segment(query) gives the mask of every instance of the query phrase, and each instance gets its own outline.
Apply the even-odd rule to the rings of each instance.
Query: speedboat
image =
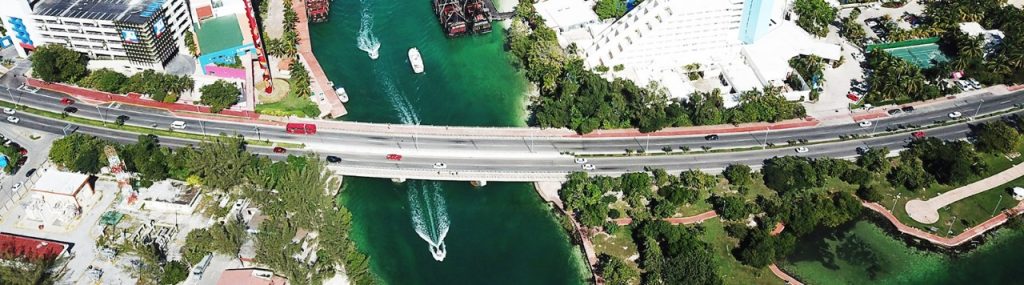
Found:
[[[446,248],[445,244],[442,242],[438,245],[430,245],[430,251],[433,258],[437,261],[442,261],[445,259],[446,255]]]
[[[373,60],[377,59],[379,56],[379,52],[377,49],[373,49],[368,52],[370,58]]]
[[[424,72],[424,66],[422,60],[421,55],[417,48],[414,47],[409,49],[408,54],[409,60],[411,65],[414,72],[418,74]]]
[[[344,88],[343,88],[340,87],[335,90],[337,95],[342,103],[347,103],[349,99],[347,93]]]

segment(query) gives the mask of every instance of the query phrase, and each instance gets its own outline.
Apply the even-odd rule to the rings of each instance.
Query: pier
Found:
[[[329,116],[333,118],[338,118],[348,113],[334,89],[314,54],[313,54],[308,26],[309,22],[308,16],[304,13],[295,13],[299,15],[296,27],[298,34],[298,40],[299,44],[298,51],[301,60],[305,61],[307,67],[310,71],[311,79],[311,85],[315,94],[320,94],[325,97],[325,101],[315,100],[320,108],[321,116]],[[303,0],[292,0],[292,4],[295,9],[302,11],[307,9]]]

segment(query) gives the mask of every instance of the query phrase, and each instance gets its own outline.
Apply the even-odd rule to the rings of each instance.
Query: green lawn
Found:
[[[637,255],[638,251],[636,243],[632,240],[632,231],[630,226],[619,228],[612,233],[601,232],[590,239],[593,244],[597,255],[605,254],[621,258],[633,265],[637,266],[636,262],[630,260],[630,257]]]
[[[260,104],[256,105],[255,110],[257,113],[276,116],[292,116],[309,117],[314,118],[319,116],[320,112],[317,105],[309,98],[300,98],[290,94],[280,101],[272,103]]]
[[[779,279],[766,268],[760,269],[748,266],[742,264],[733,257],[731,250],[738,244],[738,240],[728,236],[724,229],[724,224],[718,219],[710,219],[701,224],[704,228],[704,232],[701,239],[709,244],[712,248],[714,252],[714,257],[719,276],[721,276],[724,284],[783,284],[782,280]]]
[[[891,210],[899,220],[907,225],[926,230],[935,227],[938,234],[944,235],[951,230],[954,236],[992,217],[994,213],[1014,206],[1018,203],[1008,195],[1006,189],[1016,186],[1024,186],[1024,179],[1020,178],[989,190],[975,195],[952,204],[939,210],[940,217],[939,222],[932,224],[923,224],[915,221],[905,212],[905,205],[907,201],[915,199],[925,200],[962,186],[975,182],[1003,171],[1018,163],[1024,162],[1024,156],[1017,157],[1012,160],[1002,156],[987,154],[980,154],[988,166],[986,172],[979,176],[971,179],[962,185],[948,185],[934,184],[922,191],[911,191],[901,187],[883,187],[889,189],[889,193],[885,193],[886,199],[879,203]],[[1024,153],[1024,145],[1017,150]],[[956,216],[956,221],[951,223],[953,216]],[[1000,195],[1004,196],[1000,202]],[[897,193],[900,198],[896,200]],[[882,183],[889,185],[886,181]]]

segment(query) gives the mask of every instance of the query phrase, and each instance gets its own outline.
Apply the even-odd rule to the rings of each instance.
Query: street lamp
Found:
[[[766,149],[768,141],[770,131],[771,127],[770,124],[766,129],[765,138],[763,142],[762,149]]]
[[[998,209],[1002,199],[1004,195],[1002,194],[999,195],[999,199],[998,201],[995,205],[990,216],[994,216],[997,209]]]
[[[981,107],[984,102],[984,99],[979,99],[979,104],[974,115],[974,116],[971,117],[972,122],[979,113]]]

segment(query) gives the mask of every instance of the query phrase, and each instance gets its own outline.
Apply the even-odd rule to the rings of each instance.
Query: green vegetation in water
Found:
[[[1024,252],[1024,234],[1018,229],[1010,228],[997,231],[985,244],[968,253],[953,257],[944,254],[920,250],[908,246],[902,241],[891,237],[882,229],[868,221],[856,221],[833,231],[820,231],[803,238],[798,249],[780,264],[785,270],[807,284],[1014,284],[1019,278],[1018,265],[1024,262],[1024,257],[1018,253]]]

